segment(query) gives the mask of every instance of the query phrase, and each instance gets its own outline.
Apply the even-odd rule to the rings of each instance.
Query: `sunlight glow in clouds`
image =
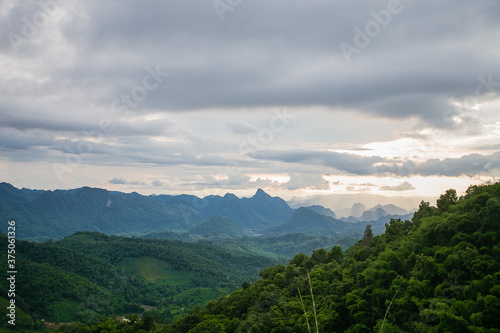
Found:
[[[500,81],[499,46],[490,41],[500,40],[499,3],[443,0],[437,3],[429,0],[408,3],[348,64],[339,45],[343,42],[353,44],[354,27],[362,27],[373,18],[370,12],[387,6],[386,0],[356,3],[319,0],[270,3],[260,0],[245,3],[221,21],[210,2],[193,3],[186,2],[142,3],[128,0],[117,3],[94,1],[61,2],[45,23],[32,21],[44,13],[38,3],[8,2],[0,6],[0,31],[5,33],[0,42],[0,178],[18,187],[51,189],[90,186],[143,193],[175,193],[252,195],[258,187],[285,198],[315,194],[344,193],[369,193],[390,196],[437,196],[452,186],[463,192],[469,185],[496,180],[500,174]],[[11,42],[14,35],[22,39],[20,43]]]

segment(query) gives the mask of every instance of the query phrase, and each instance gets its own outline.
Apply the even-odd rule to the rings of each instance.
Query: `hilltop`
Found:
[[[436,208],[423,201],[411,220],[404,221],[393,219],[388,223],[384,234],[375,237],[366,232],[364,238],[345,253],[338,247],[315,250],[310,257],[300,253],[286,265],[270,266],[259,274],[263,278],[250,285],[246,284],[230,295],[209,303],[205,308],[193,310],[189,315],[177,320],[167,332],[233,332],[248,331],[271,332],[307,332],[316,330],[315,317],[320,332],[498,332],[500,325],[500,184],[469,187],[464,196],[458,198],[454,190],[449,190],[438,199]]]
[[[166,231],[187,232],[197,224],[215,215],[224,216],[232,219],[244,229],[261,230],[286,222],[293,214],[294,210],[281,198],[271,196],[259,189],[252,198],[239,198],[229,193],[224,196],[208,196],[203,198],[187,195],[169,196],[171,195],[145,196],[136,193],[123,193],[96,188],[84,187],[72,190],[34,191],[18,189],[7,183],[0,183],[0,214],[8,219],[18,221],[19,227],[18,238],[39,241],[62,238],[78,231],[95,231],[107,234],[136,235]]]
[[[267,258],[233,250],[229,251],[206,242],[187,243],[176,241],[109,236],[95,232],[80,232],[55,242],[36,243],[18,240],[16,244],[16,267],[18,271],[16,283],[16,311],[25,314],[16,326],[26,329],[40,324],[39,319],[54,322],[88,322],[102,317],[144,312],[144,307],[156,309],[147,313],[155,316],[157,322],[168,322],[196,306],[226,294],[247,281],[258,279],[258,272],[274,262]],[[7,236],[0,233],[0,246],[7,248]],[[3,290],[8,290],[7,280],[3,279],[0,284]],[[0,261],[6,268],[6,255]]]

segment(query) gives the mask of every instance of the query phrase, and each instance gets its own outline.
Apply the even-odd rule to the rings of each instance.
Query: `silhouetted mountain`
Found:
[[[331,209],[318,205],[315,205],[311,206],[305,207],[317,213],[334,218],[336,218],[336,214]]]
[[[366,206],[363,204],[358,202],[353,205],[350,212],[350,216],[356,217],[360,217],[366,209]]]
[[[199,308],[175,322],[166,332],[375,332],[498,332],[500,325],[500,258],[498,241],[500,237],[500,184],[468,187],[465,195],[457,199],[455,190],[445,193],[435,207],[423,201],[411,221],[391,221],[384,235],[362,239],[345,254],[337,247],[316,250],[308,257],[300,252],[286,265],[275,265],[260,272],[261,279],[209,304],[203,310]]]
[[[408,212],[417,208],[422,200],[430,202],[435,202],[438,197],[406,196],[390,197],[378,194],[360,193],[347,193],[342,194],[338,193],[337,194],[323,195],[317,195],[306,197],[294,197],[286,202],[293,208],[304,207],[314,205],[320,205],[324,207],[329,208],[336,213],[337,217],[347,217],[350,215],[350,211],[355,203],[361,203],[368,207],[372,207],[378,205],[384,205],[393,204],[407,210]]]
[[[161,205],[147,197],[135,193],[129,194],[88,187],[84,187],[73,191],[60,190],[43,192],[30,201],[30,193],[26,196],[24,201],[10,202],[6,200],[0,200],[0,213],[7,218],[16,220],[19,227],[17,235],[21,238],[36,237],[40,240],[51,238],[59,238],[80,230],[97,231],[109,234],[128,233],[138,233],[168,230],[186,230],[192,226],[194,222],[184,217],[178,207],[165,204]]]
[[[190,195],[183,195],[173,196],[165,195],[157,196],[153,199],[165,202],[181,201],[197,212],[185,211],[187,215],[199,214],[198,218],[206,219],[214,215],[226,216],[231,218],[240,224],[243,228],[247,229],[260,230],[286,222],[292,215],[294,210],[282,199],[278,197],[272,197],[259,188],[253,197],[249,198],[239,198],[233,194],[228,193],[222,197],[217,195],[212,195],[202,198]]]
[[[301,207],[296,210],[291,219],[287,222],[278,226],[270,228],[264,231],[265,234],[278,234],[303,233],[313,235],[324,235],[342,237],[353,235],[361,237],[362,234],[367,223],[350,223],[341,221],[315,212],[305,207]],[[381,233],[384,229],[380,223],[375,223],[372,227],[374,233]]]
[[[5,201],[9,201],[26,202],[42,193],[35,190],[31,191],[27,191],[24,189],[20,190],[16,188],[10,184],[3,182],[0,185],[0,200]]]
[[[219,196],[209,196],[201,199],[197,197],[188,195],[170,196],[171,195],[144,196],[137,193],[124,193],[96,188],[84,187],[71,190],[40,191],[36,190],[20,190],[7,183],[0,183],[0,213],[4,218],[17,221],[19,226],[18,237],[42,242],[51,238],[56,239],[69,235],[77,231],[96,231],[108,234],[143,234],[168,231],[186,232],[196,224],[215,215],[230,217],[245,229],[260,230],[286,222],[294,212],[283,199],[276,197],[272,197],[260,190],[251,198],[239,198],[232,194],[227,194],[223,197]]]
[[[405,209],[401,208],[393,204],[380,205],[380,204],[368,210],[375,210],[379,208],[381,208],[385,211],[390,215],[404,215],[409,213],[410,212]]]
[[[364,211],[362,215],[359,218],[360,221],[365,221],[376,220],[384,216],[388,215],[388,214],[383,208],[379,207],[373,210],[368,210]]]
[[[273,197],[268,194],[261,189],[258,189],[256,193],[253,197],[249,198],[242,198],[241,201],[254,210],[258,215],[262,216],[263,221],[270,225],[278,225],[286,221],[292,216],[294,211],[284,200],[279,197]]]

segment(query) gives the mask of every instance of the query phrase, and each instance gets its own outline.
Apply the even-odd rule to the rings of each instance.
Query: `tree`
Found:
[[[342,248],[338,245],[336,245],[332,247],[332,248],[328,253],[328,258],[331,262],[331,260],[335,260],[336,262],[341,263],[343,258]]]
[[[441,212],[447,211],[450,206],[456,204],[458,200],[458,197],[455,189],[449,189],[445,192],[446,193],[441,195],[437,201],[437,207]]]
[[[365,228],[363,236],[362,243],[365,246],[370,247],[374,236],[370,224],[368,224]]]

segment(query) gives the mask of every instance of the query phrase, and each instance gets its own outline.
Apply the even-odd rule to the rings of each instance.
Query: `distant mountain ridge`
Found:
[[[391,218],[410,218],[411,214],[397,215],[393,213],[408,213],[404,210],[394,205],[377,205],[368,210],[364,210],[359,217],[338,218],[334,211],[319,205],[312,205],[307,208],[292,209],[283,199],[271,196],[261,189],[257,190],[254,196],[246,198],[239,198],[230,192],[223,196],[213,195],[201,198],[191,195],[156,195],[144,196],[137,193],[125,193],[97,188],[85,187],[75,189],[50,191],[18,189],[7,183],[0,183],[0,215],[7,219],[16,220],[19,226],[17,236],[21,239],[40,241],[62,238],[78,231],[95,231],[110,235],[132,235],[191,241],[203,239],[215,241],[258,235],[283,235],[293,233],[301,233],[309,235],[327,235],[333,237],[361,237],[365,225],[372,224],[375,233],[383,232],[385,223]],[[352,209],[358,211],[367,207],[356,203]]]
[[[336,237],[346,237],[355,236],[360,238],[366,225],[371,224],[374,233],[379,234],[383,232],[385,228],[385,221],[373,221],[367,222],[351,223],[336,219],[316,212],[306,207],[302,207],[297,209],[291,219],[286,223],[264,230],[264,234],[279,235],[294,233],[302,233],[312,235],[324,235]]]
[[[337,217],[348,217],[351,213],[352,206],[356,203],[361,203],[365,205],[365,207],[373,207],[377,205],[388,205],[392,204],[402,208],[408,211],[414,211],[419,205],[421,201],[432,202],[430,203],[436,202],[437,197],[409,196],[389,197],[378,194],[362,193],[336,193],[338,194],[318,195],[306,197],[295,197],[287,201],[291,208],[305,207],[313,205],[320,205],[333,211],[337,214]],[[342,214],[338,213],[342,210]]]
[[[239,198],[229,193],[223,197],[214,195],[203,198],[189,195],[158,195],[144,196],[137,193],[125,193],[96,188],[84,187],[78,189],[47,191],[19,189],[7,183],[0,183],[0,215],[7,219],[18,221],[19,229],[17,236],[21,238],[42,241],[64,237],[78,231],[96,231],[108,234],[144,234],[152,232],[174,231],[187,232],[195,225],[214,215],[226,216],[233,219],[244,229],[261,230],[286,222],[293,214],[294,210],[281,198],[271,196],[259,189],[252,198]]]

